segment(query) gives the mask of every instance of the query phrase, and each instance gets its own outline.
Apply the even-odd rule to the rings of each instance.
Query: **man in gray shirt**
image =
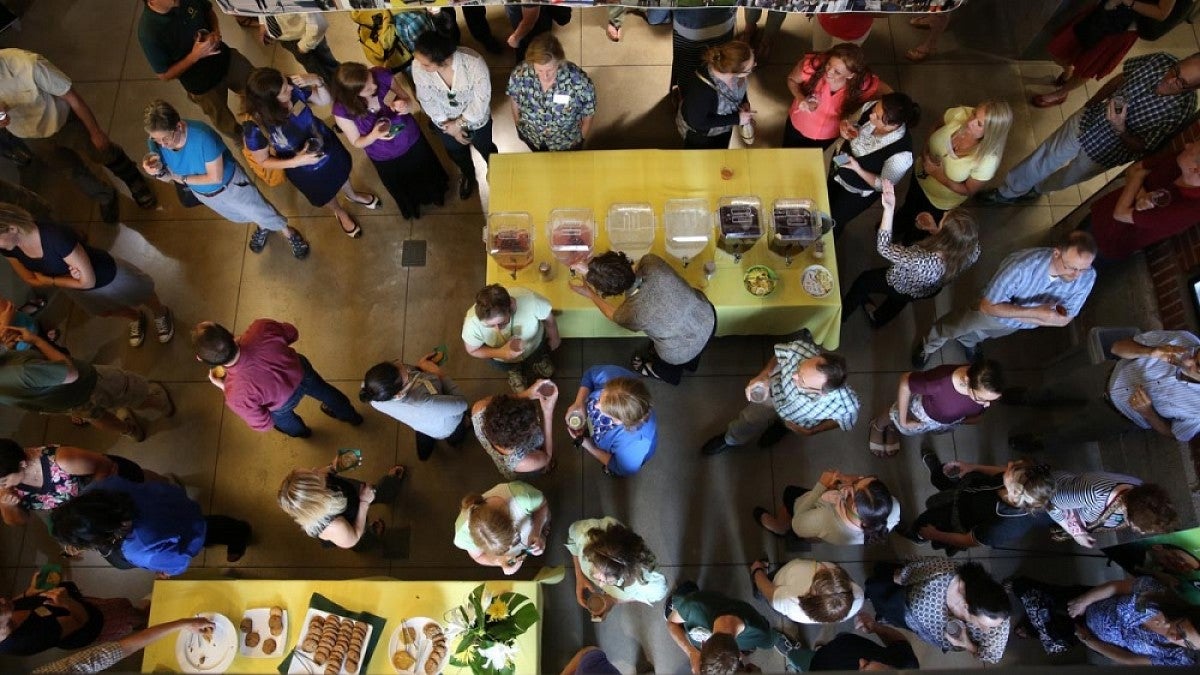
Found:
[[[586,284],[571,284],[572,291],[590,299],[608,319],[629,330],[643,332],[652,340],[649,350],[634,355],[630,368],[644,376],[657,378],[674,385],[679,383],[684,369],[693,372],[697,369],[701,354],[716,330],[716,315],[714,307],[701,291],[692,287],[663,259],[652,253],[644,255],[635,267],[627,256],[618,251],[610,251],[592,258],[589,262],[574,265],[573,270],[584,277]],[[615,308],[605,298],[623,294],[624,302]]]

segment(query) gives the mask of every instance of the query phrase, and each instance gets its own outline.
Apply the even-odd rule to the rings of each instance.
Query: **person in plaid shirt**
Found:
[[[1009,204],[1031,201],[1046,193],[1056,191],[1085,181],[1107,170],[1140,159],[1187,122],[1196,108],[1196,89],[1200,87],[1200,52],[1181,60],[1167,53],[1155,53],[1126,60],[1122,74],[1110,79],[1084,107],[1069,118],[1029,156],[1012,168],[1001,187],[979,193],[978,200],[990,204]]]
[[[788,430],[807,436],[835,429],[849,430],[856,422],[860,405],[859,397],[846,383],[846,360],[839,355],[821,350],[813,341],[811,335],[806,330],[797,341],[774,345],[774,355],[759,374],[750,381],[746,389],[748,404],[736,419],[730,422],[725,433],[714,436],[703,445],[701,452],[705,455],[714,455],[744,444],[759,436],[758,447],[770,447],[783,438]]]

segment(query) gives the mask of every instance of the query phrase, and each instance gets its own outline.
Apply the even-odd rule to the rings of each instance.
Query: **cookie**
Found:
[[[272,636],[278,636],[282,633],[283,625],[282,616],[271,616],[268,621],[268,625],[269,631]]]
[[[271,638],[266,638],[262,643],[262,649],[263,653],[268,655],[272,654],[276,651],[277,647],[277,643],[275,639]]]
[[[301,645],[301,650],[310,653],[316,650],[318,645],[318,641],[314,638],[306,638]]]
[[[253,620],[249,617],[244,617],[241,621],[239,628],[241,632],[246,633],[250,633],[253,629]]]
[[[425,625],[423,632],[426,637],[432,639],[442,634],[442,629],[436,624],[430,623]]]
[[[277,617],[282,618],[283,612],[283,608],[276,606],[272,606],[269,611],[269,617],[273,618]]]
[[[251,631],[245,634],[244,642],[246,647],[250,648],[254,648],[259,644],[260,640],[260,635],[256,632]]]
[[[392,665],[398,670],[409,670],[415,665],[416,661],[406,650],[401,650],[392,655]]]

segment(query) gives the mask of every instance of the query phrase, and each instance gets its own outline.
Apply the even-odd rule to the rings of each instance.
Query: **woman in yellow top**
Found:
[[[903,205],[896,214],[894,241],[903,245],[912,245],[936,231],[937,225],[946,211],[962,204],[994,176],[999,166],[1013,118],[1011,107],[1006,102],[989,100],[972,107],[965,106],[950,108],[945,112],[942,124],[933,131],[921,156],[914,164],[914,176]]]

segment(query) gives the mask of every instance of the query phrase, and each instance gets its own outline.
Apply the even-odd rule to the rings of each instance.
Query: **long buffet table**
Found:
[[[645,202],[654,206],[658,233],[652,250],[667,260],[695,286],[703,289],[718,311],[718,335],[785,335],[807,327],[825,348],[837,348],[840,339],[841,291],[837,284],[824,298],[815,298],[802,288],[799,277],[809,265],[820,262],[837,278],[837,263],[832,234],[824,236],[825,254],[822,260],[813,259],[811,248],[793,259],[790,265],[768,249],[766,234],[738,261],[717,247],[715,240],[685,268],[681,262],[665,254],[663,235],[663,206],[671,198],[705,198],[714,211],[721,196],[757,196],[762,200],[764,232],[773,201],[779,198],[809,198],[823,211],[829,211],[822,152],[811,149],[741,149],[733,150],[636,150],[506,154],[492,155],[489,173],[490,213],[517,211],[530,213],[535,228],[534,263],[518,273],[515,279],[488,256],[486,282],[529,288],[549,298],[560,314],[557,318],[563,337],[627,337],[635,335],[606,320],[590,301],[569,290],[570,272],[555,260],[548,246],[546,223],[552,210],[560,208],[591,208],[596,222],[595,252],[604,252],[610,247],[604,224],[612,203]],[[758,263],[774,269],[781,277],[776,291],[764,298],[752,296],[743,285],[743,270]],[[552,279],[543,282],[537,266],[548,261],[554,268]],[[717,265],[712,279],[706,279],[704,265],[709,260]]]
[[[394,673],[389,646],[392,634],[404,619],[424,616],[441,622],[448,611],[464,603],[478,582],[412,582],[387,580],[281,581],[251,580],[205,581],[167,580],[155,582],[150,615],[151,625],[208,612],[224,614],[237,628],[246,609],[281,606],[288,611],[287,642],[279,649],[277,658],[252,658],[236,655],[226,673],[271,673],[297,644],[305,628],[304,617],[313,593],[318,593],[348,610],[370,613],[387,620],[370,661],[361,666],[359,673]],[[158,641],[145,650],[142,672],[183,672],[176,654],[177,637],[173,635]],[[515,641],[519,649],[515,673],[540,673],[540,620]],[[543,612],[540,584],[535,582],[489,581],[486,589],[494,595],[510,590],[526,596]],[[469,672],[448,664],[445,673]],[[456,642],[451,640],[451,654]]]

